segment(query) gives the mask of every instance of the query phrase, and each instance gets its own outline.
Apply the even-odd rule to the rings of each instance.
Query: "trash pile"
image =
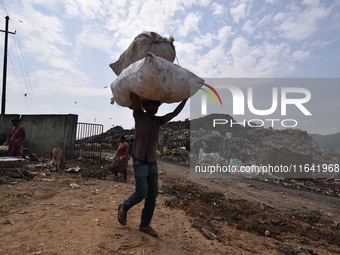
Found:
[[[114,151],[119,145],[121,136],[125,136],[128,142],[129,142],[129,140],[133,138],[134,134],[134,129],[130,130],[126,130],[124,129],[120,126],[113,126],[113,127],[102,134],[84,138],[82,139],[78,139],[76,142],[75,150],[79,150],[78,146],[81,146],[81,149],[87,149],[91,150],[91,149],[107,151]],[[91,142],[86,142],[86,141],[90,141]]]
[[[117,148],[119,144],[119,140],[121,136],[125,136],[127,140],[128,141],[134,137],[134,129],[128,130],[123,129],[121,126],[114,126],[103,134],[103,142],[108,144],[112,144],[113,148]]]
[[[196,161],[213,163],[228,164],[237,166],[246,165],[252,166],[256,163],[259,148],[273,151],[284,152],[310,153],[313,158],[313,163],[339,163],[336,159],[331,157],[322,150],[305,131],[296,129],[276,130],[264,128],[252,128],[236,125],[231,128],[227,126],[213,128],[211,123],[214,118],[227,119],[233,119],[229,115],[212,114],[199,119],[169,122],[161,127],[157,155],[161,159],[187,166]],[[335,196],[340,196],[340,178],[326,179],[286,179],[267,174],[259,173],[254,178],[279,185]],[[54,173],[50,158],[44,157],[36,161],[30,161],[26,169],[18,168],[11,168],[0,170],[0,183],[13,183],[21,180],[29,180],[38,176],[49,181]],[[106,166],[111,163],[112,159],[104,156],[100,158],[77,158],[67,162],[67,167],[63,171],[84,177],[105,179],[111,174]],[[101,135],[101,139],[110,146],[112,152],[117,149],[119,139],[123,134],[129,141],[134,135],[134,129],[127,130],[119,126],[115,126]]]
[[[159,147],[161,148],[166,147],[170,149],[176,149],[180,147],[184,147],[189,150],[190,146],[190,123],[189,119],[184,121],[176,121],[167,123],[161,127],[160,132],[160,139],[159,143],[160,143]]]
[[[190,123],[189,119],[184,121],[176,121],[167,123],[161,127],[159,136],[158,149],[157,154],[160,158],[175,162],[188,166],[190,163],[189,159],[190,139]]]
[[[222,114],[212,114],[205,117],[191,121],[191,143],[192,147],[191,154],[198,156],[201,141],[205,141],[206,145],[205,152],[219,152],[224,159],[229,160],[233,158],[239,159],[244,165],[249,165],[256,164],[259,149],[268,151],[291,152],[307,155],[311,155],[314,163],[320,164],[325,163],[335,163],[333,159],[323,150],[320,147],[307,132],[297,129],[273,130],[275,129],[259,127],[257,128],[247,126],[237,125],[230,126],[226,125],[218,125],[214,128],[212,125],[213,119],[227,119],[231,121],[236,122],[230,115]]]
[[[269,179],[266,181],[270,181],[281,186],[286,187],[302,190],[307,190],[312,192],[321,193],[321,194],[333,196],[340,197],[340,179],[289,179],[269,180]]]
[[[160,130],[157,156],[161,158],[180,163],[185,165],[189,165],[189,159],[193,162],[197,161],[214,162],[224,164],[241,165],[251,166],[256,164],[259,154],[259,150],[272,151],[280,153],[297,153],[303,155],[310,155],[314,164],[331,164],[338,163],[338,159],[330,156],[319,146],[307,132],[297,129],[273,130],[275,129],[259,127],[257,128],[247,126],[237,125],[230,126],[226,125],[218,125],[214,128],[212,124],[213,119],[226,119],[237,123],[229,114],[212,114],[201,118],[190,120],[169,122],[162,126]],[[103,134],[103,142],[112,146],[113,150],[119,145],[119,139],[122,135],[126,136],[128,141],[134,137],[134,129],[126,130],[119,126],[115,126]]]
[[[160,143],[159,148],[166,148],[166,153],[159,153],[159,157],[174,162],[178,162],[184,165],[188,165],[197,163],[210,165],[213,163],[224,165],[240,166],[245,165],[252,167],[257,163],[258,153],[260,149],[270,151],[274,151],[280,153],[298,153],[302,155],[311,155],[314,164],[339,164],[339,159],[330,156],[309,136],[307,132],[297,129],[275,130],[261,127],[257,128],[246,127],[239,125],[235,125],[231,128],[226,125],[217,126],[213,128],[212,123],[213,119],[226,119],[230,121],[236,122],[230,115],[224,114],[213,114],[201,118],[188,121],[180,121],[167,123],[161,128]],[[329,173],[324,177],[313,173],[313,179],[300,179],[284,178],[269,173],[259,172],[254,174],[238,174],[239,177],[248,178],[253,178],[267,182],[271,182],[281,186],[304,190],[339,197],[340,195],[340,183],[339,174],[331,177]],[[187,153],[171,153],[182,147],[186,147]]]
[[[273,130],[275,129],[259,127],[257,128],[247,126],[237,125],[230,126],[226,125],[218,125],[214,128],[212,124],[214,119],[226,119],[230,121],[236,122],[229,114],[212,114],[207,116],[189,121],[180,121],[167,123],[161,129],[159,149],[160,151],[165,147],[169,150],[185,147],[190,152],[191,160],[203,160],[202,156],[209,157],[218,158],[224,163],[238,160],[243,165],[251,165],[256,164],[259,149],[263,150],[280,152],[285,153],[297,153],[307,155],[311,155],[314,163],[318,164],[329,163],[337,163],[335,158],[331,157],[323,150],[320,147],[307,132],[297,129]],[[203,154],[199,153],[202,148],[202,142],[204,143]],[[167,158],[173,158],[177,162],[176,155]]]
[[[0,184],[16,184],[25,181],[29,181],[33,179],[37,179],[48,182],[57,181],[59,175],[63,173],[67,173],[76,178],[89,178],[108,179],[112,178],[112,174],[107,167],[112,163],[112,158],[107,156],[99,158],[82,158],[82,157],[71,159],[65,160],[66,164],[65,169],[57,171],[54,166],[52,162],[50,157],[41,157],[36,161],[31,161],[25,160],[25,166],[15,167],[13,165],[6,167],[0,169]]]

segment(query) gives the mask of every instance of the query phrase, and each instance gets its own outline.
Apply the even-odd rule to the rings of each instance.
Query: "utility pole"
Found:
[[[6,88],[7,70],[7,60],[8,42],[8,33],[13,34],[17,33],[15,32],[9,32],[8,29],[9,18],[7,15],[5,18],[6,20],[5,31],[4,30],[0,30],[1,32],[5,32],[5,41],[4,53],[3,72],[3,81],[2,96],[1,115],[4,115],[5,113],[6,94]]]

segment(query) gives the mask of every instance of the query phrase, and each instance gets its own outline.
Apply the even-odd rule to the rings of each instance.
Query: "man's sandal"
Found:
[[[150,225],[144,228],[139,228],[140,231],[150,235],[154,237],[158,237],[158,234]]]
[[[122,209],[122,205],[120,204],[118,208],[118,220],[121,225],[126,225],[127,223],[127,212]]]

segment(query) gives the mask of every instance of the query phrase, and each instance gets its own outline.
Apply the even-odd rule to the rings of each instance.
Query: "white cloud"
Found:
[[[302,3],[302,4],[310,6],[318,6],[320,2],[319,0],[303,0]]]
[[[41,64],[47,65],[52,68],[62,69],[74,73],[78,73],[77,64],[78,59],[66,55],[62,48],[48,42],[35,37],[30,37],[25,43],[25,47],[28,47],[25,51],[37,60],[41,62]]]
[[[278,30],[281,31],[283,36],[289,39],[300,41],[305,39],[313,35],[317,30],[318,25],[318,21],[327,17],[331,10],[318,5],[318,1],[308,1],[308,6],[305,10],[301,11],[297,7],[292,7],[293,12],[283,14],[281,13],[275,16],[274,20],[281,21],[283,22],[279,25]]]
[[[145,1],[133,1],[126,5],[118,8],[112,4],[108,6],[105,28],[112,32],[111,36],[117,47],[116,48],[123,50],[127,48],[132,41],[134,37],[143,31],[154,31],[159,33],[164,36],[173,34],[173,31],[177,31],[177,27],[183,24],[183,20],[178,20],[173,17],[177,11],[182,12],[184,7],[180,1],[161,1],[147,0]]]
[[[198,45],[193,42],[177,42],[176,45],[176,52],[179,63],[179,65],[186,68],[190,70],[196,72],[192,67],[195,68],[198,60],[199,55],[198,52],[202,49],[202,45]],[[177,64],[176,61],[175,59],[175,63]],[[194,40],[197,41],[197,39]]]
[[[181,36],[187,36],[188,33],[192,31],[198,30],[198,23],[200,20],[200,16],[194,13],[189,13],[185,19],[183,25],[178,28],[178,34]]]
[[[94,88],[89,86],[90,80],[86,75],[73,75],[66,71],[62,70],[58,71],[54,69],[50,69],[42,70],[42,69],[31,73],[30,78],[31,82],[35,85],[34,90],[35,95],[39,95],[46,96],[44,95],[64,94],[78,96],[89,96],[104,95],[108,93],[102,89]]]
[[[310,52],[308,51],[298,50],[292,53],[292,55],[293,59],[297,61],[300,61],[301,62],[305,60],[310,56]]]
[[[336,40],[334,37],[332,40],[326,41],[317,40],[312,43],[311,44],[312,48],[313,47],[323,48],[326,47],[331,44],[335,42]]]
[[[103,20],[108,10],[111,6],[115,6],[116,9],[125,5],[125,1],[115,1],[115,2],[104,0],[105,1],[82,0],[60,0],[61,4],[65,10],[65,17],[69,19],[79,18],[85,21],[88,20],[94,20],[96,19]]]
[[[251,54],[249,54],[251,50],[246,39],[242,37],[237,37],[239,38],[234,39],[230,51],[231,57],[232,55],[234,71],[236,72],[236,76],[241,76],[246,74],[246,73],[250,74],[251,73],[253,68],[256,64],[256,56]]]
[[[66,17],[71,19],[79,16],[80,12],[80,10],[77,2],[72,0],[64,3],[65,13],[65,15]]]
[[[215,16],[222,16],[226,13],[227,9],[225,6],[218,4],[215,2],[214,1],[211,5],[211,7],[210,7],[213,11],[212,15]]]
[[[78,44],[78,45],[85,46],[95,49],[100,50],[107,52],[111,52],[114,47],[114,43],[112,39],[108,34],[106,30],[102,29],[102,27],[97,25],[87,25],[83,26],[83,29],[80,34],[76,35],[76,40]]]
[[[220,71],[222,76],[237,77],[281,77],[290,72],[294,67],[294,63],[289,58],[290,47],[286,44],[276,44],[265,43],[262,45],[257,45],[251,46],[248,40],[243,37],[238,37],[232,41],[232,46],[228,54],[231,61],[229,66]]]
[[[235,7],[230,8],[230,12],[233,17],[234,22],[239,23],[239,21],[240,19],[245,17],[246,13],[246,4],[242,3]]]
[[[228,38],[234,34],[232,31],[232,27],[230,26],[225,26],[221,27],[218,31],[218,38],[220,41],[220,43],[225,44],[228,42]]]
[[[21,35],[27,37],[27,38],[36,37],[40,39],[49,43],[59,44],[64,45],[72,45],[63,34],[63,29],[64,25],[58,17],[54,16],[50,16],[46,15],[34,10],[30,5],[25,5],[25,9],[23,9],[21,13],[16,15],[13,19],[21,20],[22,22],[17,28]]]
[[[292,71],[295,67],[295,63],[289,57],[290,49],[289,45],[284,43],[276,44],[265,43],[258,48],[259,53],[259,57],[257,65],[254,68],[254,75],[258,77],[283,77]]]
[[[207,6],[211,4],[211,0],[198,0],[197,3],[203,6]]]
[[[255,28],[253,26],[254,22],[251,20],[247,20],[245,24],[243,25],[242,30],[246,32],[247,34],[251,35],[255,34],[254,33]]]
[[[265,15],[258,23],[257,21],[257,24],[259,27],[264,26],[270,23],[271,21],[272,23],[272,16],[271,14],[267,14],[269,15]]]
[[[199,5],[205,7],[209,5],[210,5],[211,1],[212,0],[187,0],[185,1],[179,0],[176,1],[183,2],[184,5],[190,7],[195,4],[195,5]]]
[[[189,69],[202,77],[252,77],[256,78],[265,77],[284,77],[296,68],[296,62],[300,62],[309,57],[309,52],[298,50],[292,53],[290,45],[286,43],[273,43],[265,42],[262,44],[257,44],[251,45],[251,42],[244,37],[240,36],[232,40],[230,49],[225,48],[225,45],[220,40],[218,45],[214,44],[208,48],[208,52],[203,55],[199,54],[200,48],[195,46],[199,45],[196,41],[202,42],[208,38],[210,42],[220,38],[211,34],[207,34],[203,37],[195,40],[192,45],[185,44],[180,46],[177,54],[186,60],[180,61],[182,66]],[[225,31],[228,31],[228,36],[231,32],[230,27],[225,27]]]
[[[203,77],[211,78],[212,77],[219,77],[227,71],[230,70],[230,67],[232,64],[229,58],[229,54],[226,54],[225,50],[222,45],[219,45],[215,47],[210,49],[208,53],[200,57],[200,61],[198,63],[198,69],[199,74]]]
[[[199,37],[194,37],[193,43],[198,46],[200,46],[200,50],[201,49],[204,47],[212,47],[216,38],[217,37],[210,33],[208,33]]]
[[[278,21],[284,19],[285,18],[285,14],[281,12],[280,12],[276,14],[273,19],[274,21]]]

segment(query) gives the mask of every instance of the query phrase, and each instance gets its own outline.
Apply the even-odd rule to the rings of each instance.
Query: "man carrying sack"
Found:
[[[133,110],[133,116],[135,120],[135,138],[132,151],[133,159],[134,172],[136,188],[134,193],[118,207],[118,220],[121,225],[127,225],[127,211],[135,205],[145,199],[144,206],[142,212],[139,230],[157,238],[158,234],[150,225],[151,219],[152,219],[156,203],[156,198],[158,194],[158,170],[156,158],[156,148],[158,140],[160,126],[168,122],[180,113],[185,105],[187,99],[183,100],[176,108],[173,112],[167,114],[161,117],[155,115],[157,112],[161,102],[151,100],[143,103],[144,111],[142,109],[139,96],[134,93],[130,92],[130,98],[132,102]]]

